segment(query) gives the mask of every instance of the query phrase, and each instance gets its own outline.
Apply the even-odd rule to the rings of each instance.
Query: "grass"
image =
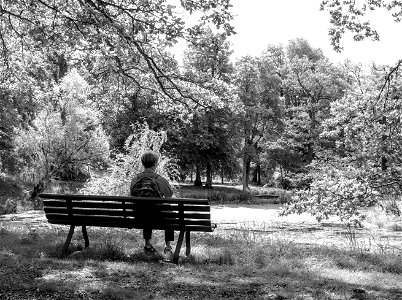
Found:
[[[325,299],[331,300],[356,299],[402,299],[402,259],[400,218],[381,215],[380,211],[373,210],[369,213],[368,222],[371,229],[360,230],[341,227],[337,224],[324,224],[314,229],[299,223],[292,228],[285,224],[256,224],[244,223],[232,228],[219,227],[212,233],[192,233],[192,254],[188,257],[181,256],[179,265],[160,263],[161,255],[147,256],[142,252],[143,242],[141,232],[137,230],[115,229],[90,227],[88,231],[91,243],[89,248],[83,250],[83,236],[77,229],[67,257],[61,256],[61,250],[68,232],[68,227],[48,224],[40,211],[0,218],[0,299],[84,299],[103,300],[150,299]],[[211,190],[184,185],[180,189],[179,197],[209,198],[213,204],[233,203],[242,205],[256,202],[252,195],[279,194],[285,199],[291,195],[279,190],[252,188],[246,193],[242,193],[239,186],[216,186]],[[163,233],[155,230],[154,239],[155,247],[161,252],[163,248]]]
[[[315,244],[314,239],[308,243],[298,242],[298,238],[285,229],[275,234],[250,230],[245,226],[235,229],[218,228],[214,233],[192,233],[192,254],[187,258],[182,255],[178,266],[159,262],[160,256],[150,257],[142,253],[143,240],[140,231],[89,227],[90,247],[82,251],[73,251],[81,248],[83,243],[82,236],[77,229],[71,248],[72,255],[61,259],[60,252],[69,227],[52,225],[45,222],[19,219],[15,221],[0,221],[0,299],[162,299],[351,299],[358,291],[362,291],[367,299],[402,299],[402,263],[399,252],[366,250],[360,247],[345,246],[340,243]],[[156,230],[154,239],[156,248],[161,252],[163,235]]]

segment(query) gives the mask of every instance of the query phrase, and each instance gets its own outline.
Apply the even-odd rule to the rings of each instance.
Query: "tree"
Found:
[[[230,61],[230,57],[233,52],[230,48],[230,44],[227,40],[227,34],[223,33],[213,33],[211,29],[208,28],[197,35],[188,43],[188,48],[184,55],[184,66],[191,78],[200,82],[204,76],[210,79],[214,79],[221,80],[225,82],[230,82],[230,75],[233,71],[233,66]],[[195,72],[198,76],[193,76]]]
[[[1,53],[7,66],[11,68],[16,57],[25,57],[25,53],[33,52],[39,49],[49,49],[61,66],[67,50],[71,56],[67,60],[81,59],[85,56],[90,57],[97,64],[98,75],[110,69],[131,79],[136,85],[145,89],[151,89],[162,96],[175,101],[183,101],[182,98],[189,98],[197,102],[192,93],[181,84],[181,78],[177,72],[172,72],[168,52],[162,50],[171,46],[181,38],[188,39],[199,34],[202,28],[211,24],[230,34],[234,32],[230,22],[232,18],[229,0],[180,1],[181,8],[188,13],[202,12],[197,25],[188,28],[179,9],[164,0],[153,1],[143,0],[131,1],[73,0],[69,1],[57,0],[50,3],[41,0],[25,1],[10,0],[2,3],[0,7],[0,43],[2,47]],[[146,86],[139,78],[148,77]]]
[[[313,49],[306,41],[299,39],[294,43],[290,43],[288,50],[291,54],[286,62],[283,73],[282,89],[285,99],[286,111],[285,118],[286,126],[285,135],[289,144],[293,145],[293,149],[298,150],[301,154],[306,164],[310,163],[313,159],[315,154],[315,148],[320,146],[319,134],[322,130],[321,125],[328,116],[331,102],[342,97],[346,84],[342,70],[330,62],[322,54],[321,50]],[[297,48],[298,45],[302,47]]]
[[[104,162],[108,158],[109,147],[107,138],[100,124],[98,114],[88,107],[89,88],[85,81],[75,71],[71,71],[53,90],[43,96],[48,104],[38,115],[30,126],[26,129],[18,129],[15,140],[15,151],[24,162],[26,166],[22,172],[33,172],[40,177],[31,195],[32,200],[42,191],[54,175],[62,176],[69,172],[85,172],[84,168],[95,164]]]
[[[335,50],[339,52],[342,50],[340,43],[342,37],[346,30],[354,34],[354,40],[359,41],[365,38],[371,38],[374,40],[379,40],[379,34],[371,25],[370,20],[367,19],[367,13],[379,9],[384,8],[390,12],[395,22],[400,22],[402,15],[402,3],[398,1],[378,0],[374,1],[370,0],[358,1],[349,1],[325,0],[321,2],[320,10],[328,10],[330,16],[330,20],[332,27],[329,32],[331,43]]]
[[[402,87],[400,83],[399,64],[390,70],[386,68],[372,68],[370,73],[366,74],[359,66],[348,66],[350,73],[349,80],[353,80],[345,95],[331,104],[330,116],[325,122],[321,136],[337,146],[321,152],[312,165],[313,181],[309,190],[300,191],[286,212],[293,212],[310,211],[320,220],[331,215],[338,215],[346,224],[359,224],[365,215],[360,212],[362,208],[371,206],[389,198],[400,199],[402,180],[401,148],[402,142],[400,117],[402,112],[402,107],[400,103]]]
[[[301,59],[305,56],[309,61],[316,62],[319,60],[324,58],[324,56],[322,50],[318,48],[313,48],[308,42],[308,41],[302,38],[295,38],[297,39],[290,40],[286,50],[287,56],[289,60],[291,60],[297,58]]]
[[[235,107],[236,97],[234,97],[233,87],[229,83],[230,76],[233,69],[232,65],[229,59],[232,52],[229,44],[226,38],[226,34],[218,33],[213,33],[210,29],[202,32],[189,43],[184,60],[184,70],[187,78],[202,87],[201,93],[210,98],[210,105],[194,110],[190,122],[184,122],[186,129],[182,131],[187,134],[180,139],[180,153],[184,155],[184,161],[189,162],[187,158],[191,156],[192,160],[191,164],[195,166],[196,170],[196,176],[195,185],[202,185],[201,180],[201,166],[204,165],[206,169],[206,187],[211,188],[212,184],[213,166],[219,165],[223,168],[225,164],[229,163],[230,158],[234,157],[234,147],[231,123],[233,111]],[[183,149],[188,149],[184,153]]]
[[[236,65],[235,83],[238,89],[238,96],[243,105],[242,113],[239,116],[240,127],[242,131],[243,147],[241,154],[243,165],[243,190],[247,190],[249,182],[251,162],[258,156],[259,145],[264,139],[277,132],[280,121],[281,114],[280,109],[280,86],[281,88],[280,78],[273,64],[269,61],[248,56],[240,59]]]

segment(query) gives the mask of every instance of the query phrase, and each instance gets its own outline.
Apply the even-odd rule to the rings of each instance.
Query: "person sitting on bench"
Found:
[[[139,173],[132,179],[130,187],[130,196],[147,197],[163,197],[170,198],[173,194],[172,189],[168,181],[160,175],[156,173],[159,157],[154,151],[146,151],[141,157],[141,162],[144,168],[143,172]],[[174,239],[174,230],[165,230],[165,243],[164,254],[165,260],[170,260],[172,256],[172,250],[171,243]],[[144,252],[148,254],[154,254],[156,251],[151,242],[152,234],[152,228],[143,228],[143,237],[145,241]]]

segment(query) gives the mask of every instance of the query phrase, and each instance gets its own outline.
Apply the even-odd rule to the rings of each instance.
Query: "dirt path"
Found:
[[[347,229],[337,218],[333,217],[320,223],[312,216],[306,213],[299,215],[279,216],[281,205],[251,205],[243,206],[227,205],[225,206],[216,206],[212,207],[212,221],[218,224],[217,232],[238,231],[248,232],[259,237],[272,238],[281,238],[291,242],[310,244],[328,245],[342,247],[357,247],[361,249],[380,252],[389,251],[393,252],[397,251],[402,252],[402,232],[393,230],[386,227],[378,227],[377,225],[367,222],[364,223],[364,228],[352,230]]]

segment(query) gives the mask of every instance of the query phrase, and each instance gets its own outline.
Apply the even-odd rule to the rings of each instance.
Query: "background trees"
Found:
[[[46,169],[41,173],[41,182],[45,182],[67,164],[63,158],[61,163],[54,161],[56,155],[54,151],[67,151],[65,142],[72,143],[72,152],[66,156],[70,162],[75,151],[83,152],[77,141],[107,140],[114,150],[126,152],[125,143],[133,124],[145,122],[160,130],[170,126],[169,121],[175,119],[175,114],[186,114],[196,105],[204,106],[213,100],[199,92],[200,83],[194,83],[182,75],[168,48],[180,39],[191,40],[211,24],[227,36],[234,32],[229,22],[232,18],[229,1],[180,1],[176,7],[163,0],[155,1],[55,1],[51,2],[35,1],[9,1],[0,4],[0,39],[2,63],[2,101],[6,104],[2,114],[4,122],[1,134],[6,136],[2,151],[2,166],[11,165],[11,158],[4,159],[5,155],[12,152],[13,131],[19,134],[16,158],[22,157],[31,167],[38,164]],[[77,90],[74,95],[66,96],[61,86],[69,71],[76,69],[92,93],[86,95],[85,103],[74,102],[82,91]],[[195,25],[187,26],[183,19],[184,14],[201,12]],[[44,152],[41,141],[52,143],[50,149]],[[21,137],[24,133],[27,138],[35,136],[39,139],[31,138],[28,146]],[[94,127],[104,129],[97,138],[92,135],[97,132]],[[23,120],[5,124],[6,120],[14,118]],[[77,164],[82,158],[73,162],[75,168],[80,168]],[[73,93],[76,86],[72,86],[68,93]],[[84,119],[86,113],[89,119]],[[55,127],[54,132],[49,129]]]
[[[288,45],[270,45],[260,56],[239,58],[235,63],[231,58],[232,50],[227,38],[232,32],[229,0],[179,1],[176,6],[165,0],[110,1],[90,0],[54,1],[50,3],[38,0],[26,1],[10,0],[0,4],[0,41],[2,62],[0,68],[0,168],[20,174],[35,174],[35,196],[51,178],[78,179],[88,176],[88,167],[107,166],[115,170],[106,174],[116,185],[115,193],[124,193],[125,178],[132,159],[147,147],[154,147],[166,160],[166,174],[175,179],[179,175],[171,170],[177,168],[182,176],[195,174],[194,184],[212,188],[214,176],[235,181],[241,177],[243,190],[247,190],[250,183],[274,185],[296,191],[294,201],[288,208],[288,212],[312,211],[319,219],[335,213],[348,222],[359,222],[359,208],[371,205],[383,197],[399,197],[401,176],[400,155],[400,61],[394,67],[374,66],[369,70],[349,63],[337,65],[329,61],[320,49],[315,48],[302,38],[289,41]],[[323,1],[322,8],[330,11],[334,28],[330,33],[335,48],[340,49],[339,40],[345,29],[355,31],[358,40],[366,36],[377,37],[369,23],[359,23],[357,16],[361,16],[369,9],[386,7],[399,19],[399,3],[369,2],[359,8],[355,2]],[[185,39],[187,46],[182,66],[170,52],[170,47],[180,39]],[[101,192],[106,183],[98,178],[87,191]],[[199,19],[192,26],[183,20],[188,12]],[[142,144],[143,137],[150,137],[154,143]]]
[[[47,104],[36,117],[32,124],[25,129],[20,129],[16,132],[15,149],[24,166],[21,171],[30,174],[34,174],[39,179],[31,196],[34,199],[54,176],[65,179],[76,179],[89,176],[89,166],[106,162],[109,154],[109,145],[105,134],[100,124],[98,113],[88,107],[88,98],[90,91],[88,85],[76,72],[72,71],[50,92],[41,96]]]

